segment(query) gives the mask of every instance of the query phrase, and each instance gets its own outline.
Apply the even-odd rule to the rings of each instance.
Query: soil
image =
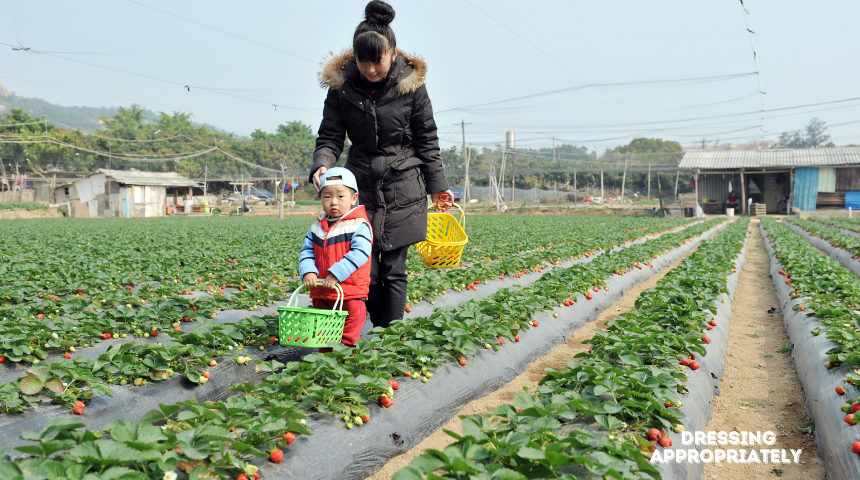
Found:
[[[757,219],[752,221],[750,238],[747,243],[746,264],[739,277],[739,287],[735,294],[727,352],[727,366],[720,384],[720,395],[714,397],[714,413],[705,431],[770,431],[776,433],[776,444],[762,448],[802,450],[799,464],[765,464],[711,463],[705,464],[703,479],[754,479],[777,478],[813,480],[825,478],[825,467],[811,436],[798,431],[809,427],[810,421],[804,410],[804,394],[792,365],[789,340],[784,331],[778,301],[769,274],[769,261],[760,232]],[[776,308],[775,313],[767,313],[772,307]]]
[[[449,430],[462,435],[461,422],[458,416],[489,413],[498,406],[512,403],[514,395],[526,387],[532,390],[545,375],[545,370],[550,369],[557,370],[565,367],[573,356],[588,349],[589,345],[582,342],[593,337],[595,329],[603,328],[606,323],[620,314],[630,311],[639,295],[644,291],[651,288],[671,270],[675,268],[687,256],[684,256],[646,281],[637,285],[628,291],[611,306],[602,312],[597,319],[576,330],[568,339],[567,343],[555,347],[551,353],[532,362],[525,371],[503,387],[484,397],[474,400],[463,407],[448,423],[406,452],[391,459],[375,474],[366,480],[388,480],[398,471],[407,466],[415,458],[428,449],[442,450],[455,441],[448,435],[442,430]]]
[[[55,207],[52,208],[33,210],[30,211],[22,209],[0,211],[0,220],[7,219],[23,219],[46,218],[63,218],[64,214]]]

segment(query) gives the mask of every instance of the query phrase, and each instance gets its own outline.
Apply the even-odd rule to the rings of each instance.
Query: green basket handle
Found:
[[[334,315],[335,311],[341,309],[343,304],[344,298],[344,294],[341,287],[339,283],[335,283],[335,288],[338,293],[338,297],[332,309],[332,315]],[[287,307],[298,307],[298,299],[297,295],[300,290],[305,286],[302,282],[294,291],[288,302]],[[317,285],[323,285],[324,281],[325,280],[319,279],[316,280]]]

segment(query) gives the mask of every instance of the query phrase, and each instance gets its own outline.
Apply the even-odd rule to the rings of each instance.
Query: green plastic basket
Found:
[[[343,304],[343,292],[339,284],[335,284],[339,296],[332,310],[302,307],[298,307],[298,292],[302,289],[301,285],[293,293],[287,305],[278,307],[280,344],[286,346],[293,346],[309,348],[323,348],[342,341],[343,330],[348,312],[340,309]],[[323,280],[317,280],[317,285],[322,285]]]

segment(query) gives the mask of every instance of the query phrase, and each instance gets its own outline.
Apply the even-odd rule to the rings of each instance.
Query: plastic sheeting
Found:
[[[240,366],[226,359],[218,364],[217,373],[204,385],[191,384],[182,374],[141,388],[130,386],[110,386],[115,398],[96,396],[88,405],[86,416],[79,418],[91,429],[101,429],[111,421],[125,418],[137,422],[147,411],[158,409],[158,403],[172,404],[195,397],[201,402],[222,400],[234,394],[228,390],[230,386],[243,382],[258,383],[268,374],[254,372],[254,367]],[[4,433],[0,438],[0,446],[10,450],[16,446],[29,443],[20,439],[20,434],[26,430],[40,431],[49,419],[69,416],[68,407],[47,404],[15,415],[0,415],[0,428]],[[425,316],[440,306],[453,306],[468,300],[488,296],[502,288],[528,285],[541,277],[542,273],[531,273],[518,279],[509,277],[502,281],[494,281],[482,286],[477,291],[451,292],[436,299],[435,306],[423,301],[417,304],[407,316]],[[244,354],[258,360],[276,356],[280,362],[296,361],[313,350],[300,348],[276,346],[267,348],[264,352],[254,349],[244,349]],[[259,308],[253,312],[245,310],[222,310],[211,323],[234,323],[251,316],[262,316],[275,313],[279,305],[286,305],[289,301],[285,300]],[[79,349],[75,356],[85,355],[95,359],[113,345],[128,342],[148,343],[169,341],[166,336],[145,339],[132,337],[101,342],[90,348]],[[10,381],[24,376],[28,366],[8,362],[0,366],[0,381]],[[316,415],[312,424],[333,420],[330,415]],[[655,269],[636,271],[643,278],[632,283],[649,278]],[[187,332],[199,327],[197,323],[182,324],[183,331]],[[342,422],[334,427],[333,435],[342,435],[344,430]],[[498,388],[506,382],[486,386],[484,395]],[[564,262],[561,267],[593,260],[593,258]],[[310,304],[308,295],[300,295],[299,304]],[[432,382],[425,385],[437,385],[441,376],[437,374]],[[60,354],[51,354],[47,361],[60,357]],[[205,296],[200,291],[187,298]],[[622,295],[623,291],[611,292],[613,297]],[[680,230],[699,222],[694,222],[672,231]],[[627,244],[642,243],[648,240],[643,239]],[[429,391],[425,388],[420,388],[421,395]],[[403,394],[399,393],[396,400],[403,398]],[[598,305],[592,300],[591,307]],[[509,348],[497,353],[513,350]],[[656,260],[655,265],[663,267]],[[541,332],[548,330],[541,326]],[[659,234],[647,238],[657,238]]]
[[[797,209],[808,212],[815,211],[816,207],[818,188],[818,168],[810,167],[799,167],[795,169],[795,179],[793,191],[795,195],[793,205]]]
[[[610,292],[602,292],[589,301],[578,295],[577,302],[573,307],[557,308],[558,319],[552,317],[553,312],[545,312],[537,316],[541,327],[520,332],[520,343],[508,344],[501,351],[483,350],[468,359],[468,368],[451,363],[441,366],[428,384],[402,379],[400,389],[395,397],[395,405],[382,414],[378,405],[369,405],[371,422],[347,432],[342,421],[326,414],[312,414],[308,423],[316,431],[316,435],[299,437],[285,452],[285,461],[277,465],[269,463],[261,465],[260,473],[264,478],[329,479],[362,479],[377,471],[389,459],[406,451],[447,423],[462,407],[472,400],[485,396],[511,381],[536,359],[549,354],[555,346],[565,342],[571,333],[594,319],[623,295],[626,290],[650,277],[693,249],[704,239],[714,235],[723,223],[654,261],[655,268],[639,270],[609,279]],[[326,462],[316,461],[320,452],[328,452]]]
[[[856,275],[860,277],[860,261],[851,258],[852,254],[846,250],[831,246],[828,241],[812,236],[800,227],[788,222],[783,222],[786,227],[798,233],[812,245],[825,252],[831,257],[838,261],[838,262]]]
[[[824,461],[828,480],[851,480],[860,478],[860,463],[850,449],[851,443],[857,440],[856,428],[845,423],[840,408],[845,398],[835,394],[834,390],[847,373],[853,371],[850,365],[844,365],[829,369],[824,366],[828,350],[835,345],[823,335],[814,336],[810,334],[810,330],[822,326],[821,322],[814,317],[814,312],[807,311],[809,315],[793,311],[793,307],[802,302],[802,298],[791,299],[792,288],[778,280],[780,267],[773,257],[774,252],[767,240],[765,244],[770,256],[770,272],[781,308],[785,330],[792,344],[792,357],[794,366],[805,395],[805,409],[810,418],[815,418],[815,441],[819,454]]]
[[[854,210],[860,209],[860,191],[847,191],[845,194],[845,209],[850,208]]]
[[[732,308],[734,294],[738,287],[738,277],[745,263],[746,245],[735,261],[737,271],[728,277],[728,295],[724,294],[719,298],[726,300],[717,304],[717,312],[713,317],[718,323],[710,333],[711,343],[705,346],[707,354],[696,359],[702,368],[695,371],[689,370],[689,379],[686,384],[690,394],[679,395],[684,406],[680,408],[684,415],[683,423],[686,431],[705,431],[713,412],[713,396],[720,394],[719,386],[727,361],[726,352],[732,317]],[[661,471],[664,480],[683,480],[702,477],[704,463],[696,462],[672,462],[662,464],[656,464]],[[673,442],[673,449],[688,449],[695,448],[700,451],[710,447],[706,445],[682,445],[681,435],[670,431],[669,435]]]

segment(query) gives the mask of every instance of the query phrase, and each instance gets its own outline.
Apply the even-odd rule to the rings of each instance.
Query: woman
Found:
[[[317,141],[310,178],[319,192],[319,177],[336,164],[344,148],[345,133],[351,142],[345,167],[355,174],[359,190],[360,204],[364,205],[373,230],[373,250],[371,256],[371,281],[366,309],[374,326],[388,327],[391,321],[402,319],[406,301],[406,257],[409,245],[425,240],[427,229],[427,194],[435,204],[443,193],[451,194],[441,161],[436,127],[429,98],[424,84],[427,67],[422,58],[396,50],[396,37],[389,25],[396,15],[393,8],[385,2],[374,0],[366,5],[364,21],[355,29],[352,48],[330,58],[324,65],[320,75],[321,86],[329,88]]]

